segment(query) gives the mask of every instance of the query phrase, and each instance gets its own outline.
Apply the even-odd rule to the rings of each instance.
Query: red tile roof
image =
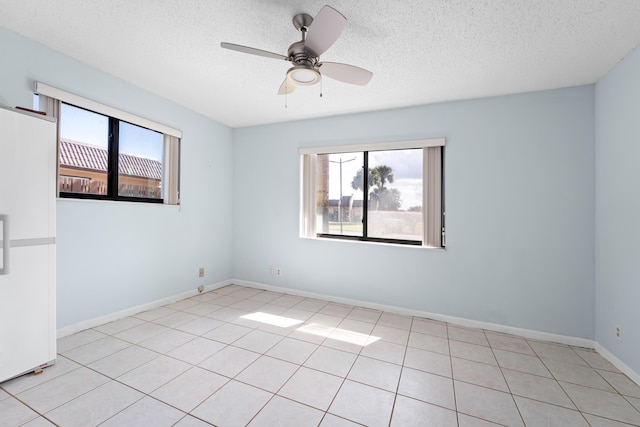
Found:
[[[107,150],[103,148],[65,139],[61,139],[60,144],[60,166],[65,167],[88,170],[107,171]],[[124,175],[162,180],[162,165],[160,161],[148,158],[126,154],[119,154],[119,174]]]

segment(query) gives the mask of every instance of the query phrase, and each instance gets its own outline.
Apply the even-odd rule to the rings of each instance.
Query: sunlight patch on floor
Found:
[[[303,326],[295,330],[302,332],[350,343],[362,346],[366,346],[380,339],[381,338],[344,329],[329,327],[313,323],[311,324]]]
[[[256,312],[241,316],[242,319],[246,319],[263,323],[280,327],[285,328],[297,325],[303,323],[303,321],[291,318],[260,312]]]

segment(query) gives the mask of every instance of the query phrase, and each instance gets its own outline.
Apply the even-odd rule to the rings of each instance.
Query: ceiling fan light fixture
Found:
[[[298,85],[307,86],[315,84],[319,82],[321,77],[319,71],[312,67],[308,66],[299,66],[292,67],[292,68],[288,70],[287,75],[290,79]]]

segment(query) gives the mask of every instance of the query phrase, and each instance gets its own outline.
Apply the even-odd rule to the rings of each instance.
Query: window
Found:
[[[135,200],[151,202],[162,202],[163,140],[163,134],[107,116],[79,108],[66,103],[61,103],[59,122],[59,168],[58,183],[61,197],[81,197]]]
[[[37,82],[35,91],[40,94],[38,108],[58,119],[59,150],[58,189],[60,197],[83,198],[173,204],[179,204],[179,140],[181,132]]]
[[[304,148],[300,150],[302,158],[302,186],[301,235],[307,237],[330,238],[440,247],[444,247],[443,158],[444,139],[426,140],[338,147]]]

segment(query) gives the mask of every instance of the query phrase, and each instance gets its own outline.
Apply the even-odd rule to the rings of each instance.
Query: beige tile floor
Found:
[[[28,375],[0,384],[0,426],[209,426],[436,426],[640,426],[640,388],[594,351],[481,330],[476,330],[425,319],[233,285],[65,337],[58,341],[59,362],[39,375]]]

